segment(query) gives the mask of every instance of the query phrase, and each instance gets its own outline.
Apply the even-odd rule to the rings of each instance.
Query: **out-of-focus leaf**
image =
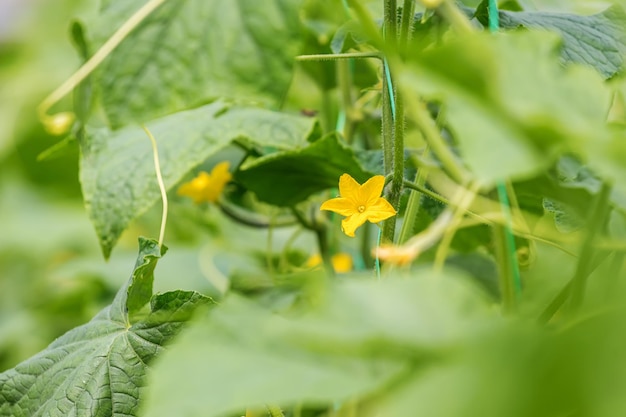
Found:
[[[427,367],[415,369],[378,404],[377,415],[428,415],[446,417],[458,417],[470,415],[489,417],[509,416],[514,417],[536,416],[579,415],[607,416],[620,415],[626,412],[626,400],[618,388],[626,384],[626,361],[616,353],[626,349],[625,333],[614,331],[624,321],[624,310],[616,312],[595,314],[555,333],[519,321],[510,325],[492,329],[468,340],[450,357]]]
[[[626,15],[621,7],[613,6],[600,13],[589,16],[584,16],[567,13],[541,12],[522,12],[500,11],[499,16],[500,28],[513,29],[521,27],[545,29],[559,33],[563,39],[563,45],[561,52],[563,61],[589,65],[593,67],[605,77],[610,78],[622,69],[626,52]],[[488,26],[487,0],[481,3],[476,12],[476,17],[484,26]]]
[[[250,0],[234,0],[225,2],[216,0],[173,0],[166,2],[148,17],[115,49],[98,70],[94,82],[99,89],[104,107],[112,127],[116,128],[132,122],[143,122],[178,111],[188,109],[221,97],[245,99],[274,106],[281,102],[291,80],[293,61],[300,48],[301,31],[298,13],[300,0],[269,0],[261,2]],[[97,49],[114,31],[146,2],[142,0],[120,1],[103,1],[100,17],[94,22],[92,51]]]
[[[156,417],[176,415],[218,416],[267,403],[287,404],[302,401],[309,404],[327,404],[367,393],[388,383],[389,379],[407,370],[411,361],[428,361],[433,358],[426,352],[430,349],[449,346],[475,330],[475,326],[491,314],[484,298],[464,283],[448,277],[431,276],[425,271],[417,279],[376,281],[348,281],[331,287],[322,298],[322,303],[314,311],[302,317],[285,318],[255,306],[235,296],[230,297],[207,317],[201,317],[163,356],[151,372],[144,414]]]
[[[610,94],[601,76],[591,69],[579,66],[562,67],[556,54],[557,38],[553,34],[529,32],[518,33],[476,34],[454,39],[416,54],[412,65],[402,78],[406,94],[420,93],[430,99],[445,103],[445,115],[465,161],[478,178],[489,182],[507,177],[520,178],[528,177],[547,167],[562,150],[575,149],[611,135],[605,123]]]
[[[235,177],[257,195],[261,201],[280,206],[292,206],[306,199],[313,194],[322,190],[338,186],[339,177],[344,173],[348,173],[361,183],[365,182],[372,175],[363,169],[356,158],[352,149],[341,143],[339,138],[335,135],[329,135],[302,149],[274,153],[243,165]]]
[[[584,224],[584,219],[578,216],[575,210],[564,203],[547,198],[543,198],[543,206],[545,210],[553,216],[556,228],[563,233],[568,233],[576,231],[582,228]]]
[[[75,415],[114,416],[118,417],[135,416],[144,383],[147,365],[163,349],[162,345],[177,333],[196,307],[207,303],[211,300],[194,292],[176,291],[152,297],[150,313],[141,320],[133,322],[128,314],[128,305],[137,304],[136,290],[131,290],[132,286],[145,287],[147,278],[151,281],[153,268],[163,252],[155,241],[145,239],[140,241],[140,250],[135,268],[129,282],[121,288],[111,305],[102,311],[90,322],[72,330],[55,341],[42,352],[0,375],[0,416],[27,417],[37,415],[56,417]]]
[[[222,102],[216,102],[200,108],[174,114],[152,122],[147,125],[157,141],[164,183],[168,189],[174,186],[191,170],[235,139],[281,149],[292,149],[304,146],[315,127],[315,119],[294,116],[253,108],[230,107]],[[108,257],[119,236],[132,220],[143,213],[161,198],[155,176],[152,150],[148,137],[141,128],[131,127],[114,132],[104,129],[91,129],[82,147],[80,176],[85,204],[96,230],[104,255]]]

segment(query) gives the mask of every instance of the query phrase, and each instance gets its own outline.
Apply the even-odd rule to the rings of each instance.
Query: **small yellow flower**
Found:
[[[229,171],[229,162],[225,161],[216,165],[212,170],[210,174],[203,171],[199,173],[197,177],[188,182],[183,184],[179,187],[177,192],[179,195],[191,197],[197,205],[203,202],[216,202],[221,194],[225,186],[232,178],[232,176]]]
[[[367,221],[377,223],[395,215],[396,211],[387,200],[380,196],[383,189],[385,180],[382,175],[378,175],[371,178],[362,185],[358,183],[348,174],[344,174],[340,177],[339,184],[340,197],[329,200],[325,202],[321,205],[320,209],[334,212],[347,217],[342,220],[342,230],[348,237],[354,237],[355,230]]]
[[[347,253],[341,252],[336,254],[331,257],[331,261],[333,268],[336,273],[345,273],[350,272],[353,268],[353,262],[352,257]],[[315,254],[308,259],[305,265],[311,268],[319,265],[322,263],[322,259],[319,254]]]

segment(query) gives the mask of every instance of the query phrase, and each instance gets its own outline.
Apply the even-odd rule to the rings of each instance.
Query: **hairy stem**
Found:
[[[403,3],[399,37],[399,50],[401,54],[405,54],[409,39],[411,38],[411,34],[414,12],[415,0],[404,0]]]

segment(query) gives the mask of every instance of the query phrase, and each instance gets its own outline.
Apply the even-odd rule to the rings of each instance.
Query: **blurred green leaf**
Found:
[[[236,296],[231,296],[207,317],[200,317],[155,365],[149,381],[144,414],[155,417],[178,415],[217,416],[268,403],[288,404],[303,401],[308,404],[323,405],[371,392],[384,385],[407,368],[412,361],[428,361],[432,359],[429,349],[448,346],[472,331],[481,320],[491,315],[485,298],[460,279],[432,275],[423,270],[418,279],[392,280],[383,282],[350,280],[336,284],[323,293],[321,305],[305,316],[286,318],[258,307]]]
[[[564,203],[547,198],[543,198],[543,206],[546,212],[550,214],[554,219],[555,225],[558,230],[563,233],[570,233],[581,229],[585,222],[584,218],[579,217],[575,210],[571,207]]]
[[[381,401],[376,408],[378,415],[428,415],[446,417],[476,416],[493,417],[507,416],[516,417],[536,416],[543,417],[566,415],[612,416],[626,413],[626,402],[619,388],[626,384],[626,362],[622,356],[614,354],[626,348],[626,339],[623,333],[614,331],[624,320],[624,310],[595,315],[585,318],[565,329],[550,331],[531,324],[515,321],[505,326],[494,327],[468,340],[448,357],[434,364],[414,370]]]
[[[487,181],[494,181],[509,177],[524,178],[545,169],[562,150],[575,149],[611,134],[605,123],[610,94],[600,75],[590,69],[579,66],[562,67],[556,54],[558,40],[554,34],[531,32],[476,34],[454,39],[414,55],[413,65],[402,76],[406,94],[419,93],[432,100],[444,102],[446,119],[457,142],[464,160],[478,178]]]
[[[262,2],[251,0],[235,0],[226,2],[215,0],[174,0],[166,2],[148,17],[115,49],[98,70],[94,81],[101,94],[103,105],[112,127],[116,128],[132,122],[142,122],[203,104],[221,97],[249,100],[276,107],[282,100],[291,80],[294,58],[299,52],[301,41],[301,28],[298,14],[301,0],[270,0]],[[94,42],[89,49],[94,50],[102,43],[145,2],[141,0],[125,1],[103,1],[100,17],[91,25]]]
[[[152,297],[150,313],[134,324],[128,314],[128,307],[139,304],[136,287],[146,287],[146,276],[152,277],[152,270],[163,252],[153,240],[142,239],[135,269],[128,283],[121,288],[111,305],[102,311],[90,322],[72,330],[56,340],[42,352],[0,375],[0,415],[17,417],[39,415],[51,416],[84,415],[135,416],[144,381],[147,365],[155,355],[162,351],[162,345],[177,333],[198,305],[207,304],[211,300],[195,292],[176,291]]]
[[[342,143],[336,135],[332,134],[325,137],[304,148],[296,150],[279,152],[262,157],[249,163],[245,163],[236,174],[237,179],[256,194],[259,199],[265,202],[280,206],[292,206],[306,199],[314,193],[330,188],[338,186],[339,177],[344,173],[348,173],[361,183],[365,182],[372,174],[363,169],[351,148]]]
[[[567,13],[541,12],[519,12],[499,11],[500,28],[513,29],[522,27],[555,31],[563,37],[563,45],[561,52],[563,61],[589,65],[593,67],[601,73],[605,78],[609,78],[621,71],[626,53],[626,15],[621,7],[613,6],[600,13],[589,16],[584,16]],[[477,9],[476,17],[484,26],[488,26],[487,0],[484,0]]]
[[[139,127],[130,127],[114,132],[104,129],[89,129],[87,138],[82,145],[80,176],[85,204],[96,230],[104,255],[108,257],[119,236],[132,220],[143,213],[160,199],[150,142],[145,132]],[[191,170],[235,139],[282,149],[291,149],[304,146],[315,128],[315,119],[288,115],[254,108],[231,107],[220,101],[197,109],[177,113],[149,123],[148,127],[157,141],[163,178],[168,189],[174,186]]]

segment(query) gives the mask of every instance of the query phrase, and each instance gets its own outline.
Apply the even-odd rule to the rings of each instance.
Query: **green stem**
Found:
[[[333,116],[335,107],[333,101],[332,96],[329,90],[324,89],[322,93],[322,98],[323,108],[321,121],[322,123],[322,130],[326,133],[334,131],[334,118]]]
[[[354,116],[353,118],[354,111],[353,107],[352,80],[351,66],[353,62],[342,60],[337,62],[337,75],[338,83],[340,88],[343,110],[345,118],[342,128],[342,133],[345,140],[350,144],[354,123]]]
[[[397,182],[397,176],[396,172],[397,160],[395,149],[399,146],[394,135],[397,133],[397,124],[400,119],[397,110],[398,101],[393,86],[389,67],[386,61],[383,61],[382,112],[382,144],[384,168],[385,175],[393,174],[394,181],[392,185],[392,189],[388,198],[392,206],[397,209],[399,198],[399,192],[402,186],[402,175]],[[386,47],[396,48],[397,44],[397,5],[396,0],[384,0],[384,13],[383,34]],[[395,228],[396,216],[394,216],[384,222],[382,232],[382,242],[393,242]],[[403,156],[400,163],[400,168],[402,168],[403,162]],[[400,150],[403,152],[403,143]]]
[[[330,276],[334,276],[334,269],[332,265],[331,254],[330,248],[328,242],[328,237],[327,228],[325,223],[320,223],[318,217],[317,219],[314,215],[312,221],[307,221],[301,213],[293,206],[291,209],[294,215],[305,228],[313,231],[317,237],[318,249],[322,258],[324,266],[328,275]]]
[[[382,138],[383,164],[384,175],[386,176],[392,173],[393,169],[393,133],[394,127],[389,84],[387,80],[390,75],[386,73],[388,70],[387,66],[383,65],[382,96],[382,130],[381,134]]]
[[[420,208],[421,194],[418,192],[411,192],[407,205],[399,237],[398,243],[402,244],[408,240],[414,234],[415,224]],[[427,170],[424,168],[419,168],[416,174],[415,184],[425,190],[425,184],[427,176]],[[428,146],[422,155],[427,156],[428,152]]]
[[[399,49],[401,54],[404,54],[406,52],[408,41],[410,40],[413,20],[414,14],[415,0],[404,0],[403,2],[401,22],[399,38]]]
[[[371,242],[371,235],[372,227],[364,227],[363,230],[361,240],[361,248],[360,248],[362,260],[365,267],[367,269],[373,268],[375,265],[374,259],[372,258],[370,240]]]
[[[469,174],[460,164],[457,159],[443,139],[434,121],[430,116],[425,103],[421,102],[415,94],[405,94],[404,97],[408,108],[412,109],[413,118],[429,146],[441,163],[444,169],[453,180],[460,184],[466,183],[469,179]]]
[[[382,59],[382,55],[378,52],[359,52],[355,53],[350,53],[328,54],[321,54],[301,55],[296,57],[296,61],[323,61],[342,60],[358,58],[371,58]]]
[[[521,280],[514,237],[512,229],[512,215],[506,186],[504,182],[500,182],[497,186],[497,191],[504,219],[504,227],[506,254],[508,261],[509,270],[507,274],[507,279],[511,281],[508,284],[512,286],[516,297],[521,294]]]
[[[540,315],[538,319],[539,323],[548,323],[559,310],[567,300],[569,298],[573,283],[573,279],[566,284]],[[598,253],[595,257],[589,272],[590,275],[606,258],[611,253],[608,251],[604,251]]]
[[[283,216],[273,219],[255,212],[251,212],[237,207],[223,200],[217,203],[216,203],[222,212],[224,214],[228,217],[237,222],[245,225],[257,228],[281,227],[292,226],[298,223],[296,218],[289,216]]]
[[[605,182],[599,192],[595,197],[589,215],[589,219],[581,247],[579,259],[574,277],[572,281],[572,288],[567,309],[570,314],[575,314],[582,304],[587,281],[594,252],[594,242],[597,235],[602,232],[604,226],[610,209],[609,204],[609,199],[611,190],[611,186]]]
[[[328,276],[333,277],[334,275],[334,270],[328,244],[327,228],[323,226],[315,228],[315,233],[317,238],[318,244],[318,248],[323,261],[324,266]]]
[[[396,0],[384,0],[384,16],[383,37],[387,44],[395,44],[397,37],[397,4]]]
[[[501,225],[497,224],[493,226],[493,240],[498,270],[499,284],[502,306],[504,313],[511,313],[515,311],[517,302],[514,282],[515,278],[512,274],[513,267],[511,258],[509,255],[507,240],[506,228]]]
[[[389,196],[389,202],[397,211],[399,208],[400,198],[402,193],[402,189],[404,178],[404,112],[403,101],[400,96],[396,96],[396,110],[394,123],[393,140],[393,179]],[[382,238],[383,242],[393,242],[395,233],[395,229],[397,216],[393,216],[384,222]]]

